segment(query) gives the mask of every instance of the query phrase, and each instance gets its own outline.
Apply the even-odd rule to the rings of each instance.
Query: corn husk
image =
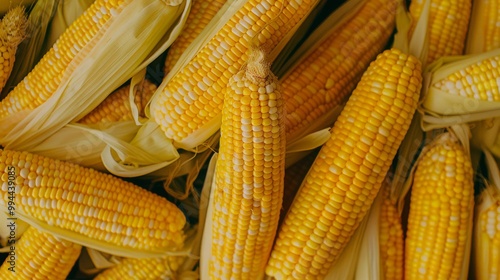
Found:
[[[1,100],[30,72],[43,55],[45,53],[42,49],[45,39],[49,23],[52,19],[56,11],[59,0],[38,0],[33,5],[28,18],[29,26],[27,32],[27,39],[20,44],[16,53],[16,61],[12,70],[12,72],[0,96]]]
[[[479,61],[500,55],[500,49],[496,49],[491,51],[479,54],[473,55],[449,57],[444,57],[436,61],[429,66],[424,75],[423,100],[420,110],[423,114],[422,121],[422,128],[426,131],[439,128],[443,128],[457,124],[473,122],[500,116],[500,102],[487,101],[455,95],[445,92],[435,87],[434,84],[449,75]]]
[[[79,271],[87,275],[96,274],[119,263],[121,258],[110,254],[106,254],[96,250],[83,247],[80,256],[78,260],[78,265]]]

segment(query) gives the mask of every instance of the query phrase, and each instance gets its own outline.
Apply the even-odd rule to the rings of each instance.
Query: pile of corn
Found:
[[[500,279],[500,8],[500,0],[347,0],[340,4],[332,0],[34,0],[0,2],[0,250],[4,262],[0,267],[0,279],[427,279]]]

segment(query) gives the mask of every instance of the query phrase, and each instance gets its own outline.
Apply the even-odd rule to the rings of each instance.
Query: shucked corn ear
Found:
[[[130,258],[124,259],[119,263],[112,267],[107,269],[96,276],[93,280],[123,280],[127,279],[142,280],[171,279],[176,279],[176,272],[186,257],[174,256],[167,256],[169,257],[145,258],[138,259],[134,258]]]
[[[470,157],[464,148],[452,133],[446,133],[439,136],[424,150],[417,164],[413,180],[412,186],[407,235],[405,242],[405,279],[467,279],[468,256],[467,245],[470,240],[471,227],[474,203],[473,198],[474,189],[473,180],[473,172]],[[466,267],[463,262],[467,262]]]
[[[29,223],[37,224],[68,239],[102,251],[109,250],[107,246],[113,247],[111,253],[123,255],[139,256],[141,252],[160,252],[179,249],[182,245],[185,237],[183,231],[186,219],[182,212],[173,204],[161,197],[137,186],[107,174],[73,164],[25,152],[6,150],[0,150],[1,194],[0,206],[5,210],[10,200],[15,202],[17,214]],[[9,188],[9,180],[16,183],[14,196]]]
[[[169,139],[173,139],[177,147],[191,149],[196,147],[217,131],[220,127],[220,119],[223,101],[222,89],[226,86],[230,77],[237,73],[248,58],[247,50],[250,46],[263,47],[266,52],[271,52],[307,15],[319,0],[293,0],[287,1],[275,0],[250,0],[245,2],[223,26],[207,44],[203,46],[192,60],[169,80],[164,87],[160,86],[160,91],[154,98],[151,105],[151,113],[154,120],[161,128]]]
[[[29,227],[18,241],[12,245],[16,248],[13,251],[15,255],[9,255],[0,268],[0,278],[5,280],[55,279],[66,279],[80,254],[82,246],[54,236],[48,233],[39,230],[33,227]],[[15,257],[11,263],[11,256]]]
[[[19,6],[10,10],[3,18],[0,23],[0,92],[1,92],[7,81],[10,75],[14,65],[16,51],[18,46],[26,36],[26,30],[28,26],[24,8]]]
[[[83,118],[78,121],[78,123],[87,124],[106,123],[129,120],[133,119],[132,111],[130,107],[129,97],[130,85],[126,85],[118,89],[106,98],[102,103]],[[157,86],[148,80],[145,79],[138,87],[134,100],[135,104],[139,110],[139,115],[144,117],[144,109],[147,103],[151,98],[157,88]]]
[[[419,1],[411,1],[409,9],[413,21],[412,32],[424,32],[421,34],[413,34],[414,37],[427,37],[426,47],[427,59],[422,62],[426,65],[431,63],[437,59],[444,56],[461,55],[464,49],[471,11],[471,0],[423,0]],[[419,24],[419,21],[426,21],[427,25],[425,30],[415,30],[417,24]],[[416,43],[423,43],[426,41],[422,38]],[[425,8],[428,4],[428,9]]]
[[[208,24],[226,2],[226,0],[194,0],[190,10],[190,13],[186,20],[183,30],[169,49],[168,54],[165,61],[164,72],[169,73],[182,54],[186,49],[194,40]]]
[[[379,55],[375,61],[370,64],[333,127],[331,137],[323,146],[301,187],[289,211],[281,228],[265,273],[277,279],[302,279],[323,277],[335,262],[359,224],[369,209],[378,191],[410,123],[417,104],[422,79],[420,62],[414,57],[403,53],[397,49],[390,49]]]
[[[362,7],[344,23],[339,26],[320,44],[303,60],[294,67],[282,80],[283,92],[286,102],[286,109],[287,141],[292,142],[302,135],[308,127],[313,127],[322,116],[345,101],[356,85],[371,61],[383,50],[394,27],[397,0],[388,1],[382,0],[368,0],[361,3]]]
[[[467,37],[466,52],[468,54],[485,52],[500,47],[500,24],[497,23],[500,22],[500,0],[474,0],[472,4],[472,11],[469,28],[469,32]]]
[[[0,102],[0,120],[10,114],[24,110],[36,108],[48,99],[58,87],[62,80],[62,75],[70,63],[84,46],[89,43],[96,34],[104,27],[107,22],[123,8],[125,0],[109,1],[101,0],[97,0],[94,4],[63,33],[59,39],[54,45],[43,57],[31,72],[9,93],[5,99]]]
[[[215,183],[214,212],[212,216],[212,249],[209,267],[210,277],[214,279],[261,279],[268,259],[277,229],[283,194],[285,147],[284,105],[277,78],[270,71],[262,51],[254,50],[251,54],[247,65],[230,79],[228,86],[224,91],[224,100],[219,154],[215,171]]]

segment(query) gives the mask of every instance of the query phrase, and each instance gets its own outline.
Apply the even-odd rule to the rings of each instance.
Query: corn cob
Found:
[[[335,31],[300,63],[282,80],[283,92],[286,102],[286,121],[287,141],[290,143],[297,139],[305,129],[313,125],[318,119],[336,106],[344,102],[356,85],[369,64],[384,48],[393,30],[394,26],[397,1],[393,0],[388,1],[382,0],[367,0],[354,16]]]
[[[107,22],[123,8],[125,0],[108,1],[102,0],[96,0],[96,2],[63,33],[60,38],[22,82],[15,87],[0,103],[0,119],[19,111],[36,108],[48,99],[58,87],[62,80],[62,75],[70,63],[79,52],[104,26]]]
[[[470,22],[469,33],[467,38],[466,53],[479,53],[492,50],[500,47],[500,24],[497,23],[500,21],[500,2],[497,0],[474,0],[472,4],[472,12]]]
[[[10,75],[14,65],[16,51],[18,46],[26,36],[27,23],[27,19],[24,8],[18,5],[17,7],[12,9],[5,15],[0,23],[0,92],[1,92],[7,81]]]
[[[410,14],[413,20],[413,24],[412,28],[413,30],[420,17],[426,17],[422,13],[426,1],[431,1],[429,11],[427,22],[428,22],[426,34],[428,40],[427,59],[424,64],[429,64],[441,57],[453,55],[462,55],[465,45],[465,43],[471,11],[471,0],[421,0],[417,1],[412,1],[409,8]]]
[[[468,272],[462,270],[464,259],[469,255],[466,251],[466,245],[468,240],[473,207],[473,175],[471,162],[462,145],[449,133],[445,133],[436,139],[423,153],[418,162],[413,180],[405,250],[405,279],[465,279],[463,274]]]
[[[182,54],[208,24],[226,2],[226,0],[194,0],[191,7],[190,12],[185,24],[182,32],[169,49],[165,62],[164,69],[164,73],[169,73]]]
[[[167,138],[174,140],[177,147],[191,149],[199,145],[219,129],[223,100],[222,90],[227,84],[230,77],[237,73],[248,57],[247,51],[250,45],[264,48],[267,53],[271,52],[285,37],[312,9],[317,4],[318,0],[265,1],[249,0],[238,10],[206,45],[202,47],[193,59],[173,77],[157,95],[151,104],[151,112],[154,120],[166,134]]]
[[[130,120],[133,120],[132,112],[129,101],[129,97],[130,85],[127,85],[118,89],[106,98],[101,104],[88,114],[78,121],[78,123],[86,124],[107,123]],[[139,86],[134,101],[139,110],[139,115],[144,117],[144,108],[149,101],[156,90],[156,85],[145,79]]]
[[[214,279],[261,279],[277,229],[283,193],[285,140],[283,101],[277,79],[270,71],[262,51],[256,51],[250,55],[247,67],[232,77],[224,94],[225,101],[223,111],[219,157],[217,161],[215,182],[216,186],[212,230],[212,252],[209,267],[210,276]]]
[[[500,55],[495,55],[476,62],[457,70],[446,77],[437,81],[433,85],[434,87],[444,92],[454,95],[486,101],[500,101]]]
[[[142,250],[161,250],[168,248],[174,250],[182,246],[184,239],[183,228],[186,220],[183,214],[176,206],[165,199],[137,186],[106,174],[74,164],[29,153],[6,150],[0,150],[1,194],[0,206],[6,208],[9,201],[13,200],[16,205],[16,213],[28,218],[37,223],[47,226],[64,235],[68,232],[86,236],[105,244],[110,244],[120,248]],[[15,182],[16,186],[14,198],[10,195],[9,180]]]
[[[118,264],[98,274],[93,280],[122,280],[126,279],[143,280],[168,279],[176,279],[175,274],[184,261],[183,257],[171,256],[173,257],[146,258],[140,259],[129,258],[125,259]]]
[[[29,227],[24,233],[20,240],[14,244],[15,250],[14,261],[10,263],[10,254],[0,268],[0,278],[4,280],[16,280],[49,279],[53,280],[62,279],[66,279],[76,261],[80,254],[82,246],[56,237],[48,233],[38,230],[33,227]]]
[[[332,136],[323,146],[295,199],[280,231],[265,273],[277,279],[293,278],[297,279],[320,278],[324,276],[335,262],[374,200],[398,148],[408,128],[417,105],[421,83],[421,64],[415,57],[407,55],[396,49],[391,49],[380,54],[363,75],[360,81],[332,129]]]
[[[382,270],[383,279],[387,280],[398,279],[403,279],[404,253],[404,241],[402,223],[401,218],[394,202],[390,198],[390,184],[385,183],[381,190],[383,193],[382,202],[379,217],[379,243],[380,259]]]

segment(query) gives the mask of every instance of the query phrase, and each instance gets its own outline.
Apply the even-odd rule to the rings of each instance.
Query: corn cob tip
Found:
[[[9,45],[16,46],[26,37],[26,30],[28,26],[28,22],[27,17],[25,13],[25,8],[22,6],[17,6],[9,11],[3,18],[1,22],[0,29],[0,40],[4,43],[8,43]]]
[[[259,48],[255,48],[250,50],[248,61],[246,68],[246,75],[249,80],[254,83],[258,83],[258,80],[266,79],[270,73],[269,72],[270,66],[266,59],[264,50]]]

